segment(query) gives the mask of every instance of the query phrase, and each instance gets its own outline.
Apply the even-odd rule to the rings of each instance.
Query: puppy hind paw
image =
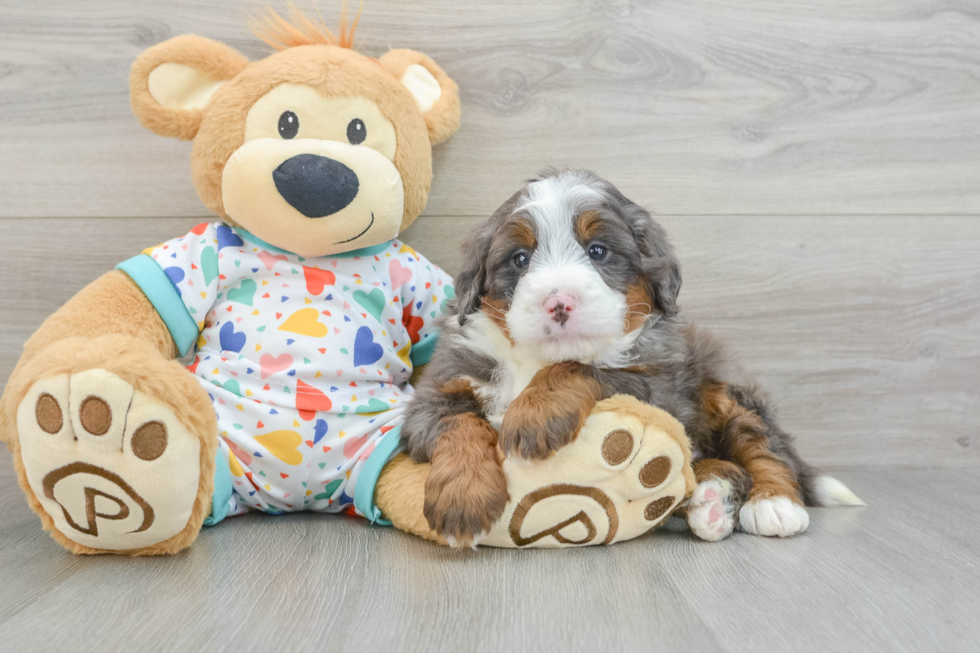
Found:
[[[699,483],[688,503],[686,510],[687,523],[693,533],[700,539],[707,541],[718,541],[731,535],[735,527],[735,506],[732,496],[732,485],[727,481],[713,477]]]
[[[741,530],[751,534],[770,537],[788,537],[804,532],[809,526],[809,515],[805,508],[784,495],[769,498],[749,500],[741,508],[739,514],[739,526]]]

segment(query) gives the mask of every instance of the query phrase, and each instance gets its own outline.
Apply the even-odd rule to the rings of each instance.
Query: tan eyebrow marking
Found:
[[[581,244],[586,244],[598,235],[602,226],[602,220],[597,210],[590,210],[584,212],[577,217],[575,223],[576,236]]]
[[[524,248],[534,250],[537,246],[537,240],[536,235],[530,222],[527,218],[520,218],[510,223],[509,228],[511,238],[519,245]]]

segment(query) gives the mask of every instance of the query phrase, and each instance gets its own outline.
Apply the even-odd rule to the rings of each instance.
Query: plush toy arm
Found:
[[[109,334],[121,334],[135,337],[147,342],[166,359],[174,359],[177,354],[176,346],[165,324],[149,300],[138,286],[123,271],[115,270],[101,276],[82,290],[45,321],[24,346],[24,352],[18,367],[55,342],[72,337],[94,338]]]

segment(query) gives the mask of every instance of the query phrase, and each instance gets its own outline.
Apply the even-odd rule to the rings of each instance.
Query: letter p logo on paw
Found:
[[[663,521],[685,498],[688,474],[693,485],[693,475],[690,471],[690,447],[680,423],[664,411],[641,403],[631,398],[617,397],[598,403],[575,440],[546,459],[530,463],[509,458],[503,462],[510,498],[502,517],[480,545],[504,547],[558,547],[609,544],[638,537]]]
[[[132,487],[116,474],[100,467],[82,462],[75,462],[49,472],[43,479],[44,496],[58,504],[67,523],[79,533],[99,537],[99,520],[120,521],[124,531],[130,526],[136,526],[128,532],[137,533],[145,531],[151,527],[155,519],[153,509]],[[99,512],[107,509],[113,512]]]
[[[99,550],[134,550],[160,543],[180,533],[187,527],[198,495],[201,469],[201,441],[178,419],[172,407],[141,392],[112,373],[97,368],[43,379],[34,384],[18,407],[17,423],[24,477],[57,531],[73,542]]]

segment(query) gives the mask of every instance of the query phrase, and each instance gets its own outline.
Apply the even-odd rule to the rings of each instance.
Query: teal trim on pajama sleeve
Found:
[[[216,464],[214,478],[214,487],[212,497],[212,506],[210,515],[203,521],[203,526],[213,526],[225,518],[231,507],[229,502],[233,491],[233,486],[229,463],[225,453],[219,447],[216,453]]]
[[[197,324],[189,313],[173,283],[156,261],[146,254],[140,254],[117,265],[116,269],[123,271],[139,286],[156,310],[167,327],[181,355],[186,355],[193,347],[199,335]]]
[[[438,333],[433,333],[416,344],[413,344],[410,350],[410,357],[413,367],[416,367],[427,364],[430,360],[436,348],[438,337]]]
[[[375,503],[374,498],[377,482],[384,467],[400,448],[400,436],[401,426],[397,426],[386,433],[378,443],[364,464],[357,478],[354,496],[354,506],[371,522],[386,526],[390,526],[392,522],[382,517],[381,511]]]

